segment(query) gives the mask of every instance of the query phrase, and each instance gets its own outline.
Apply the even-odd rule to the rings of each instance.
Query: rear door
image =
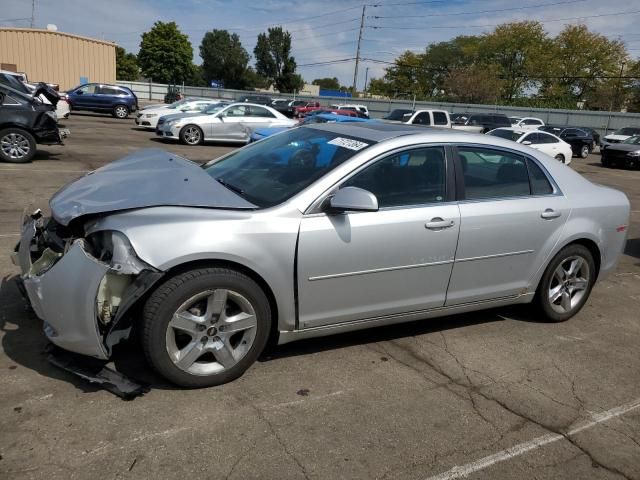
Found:
[[[457,163],[463,181],[460,203],[461,222],[460,235],[446,305],[455,305],[517,295],[532,291],[535,287],[531,282],[536,273],[546,262],[568,218],[570,210],[567,200],[538,161],[521,153],[499,148],[471,145],[459,145]]]
[[[298,257],[299,320],[303,329],[428,309],[443,306],[460,228],[459,211],[455,201],[451,201],[452,173],[451,162],[445,159],[445,148],[441,146],[425,146],[390,154],[374,162],[344,181],[341,186],[356,186],[372,192],[377,197],[380,209],[375,212],[349,212],[336,215],[319,212],[305,215],[300,226]]]

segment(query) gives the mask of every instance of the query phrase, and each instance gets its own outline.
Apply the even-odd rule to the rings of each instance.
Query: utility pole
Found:
[[[355,95],[356,93],[357,80],[358,70],[360,55],[360,49],[363,30],[365,17],[366,3],[362,8],[362,13],[358,39],[357,46],[357,50],[356,54],[355,63],[353,83],[352,90],[353,90],[352,94]]]
[[[365,74],[364,91],[366,97],[367,90],[368,76],[369,67],[366,67]]]
[[[34,28],[35,24],[35,0],[32,0],[32,9],[30,23],[30,28]]]

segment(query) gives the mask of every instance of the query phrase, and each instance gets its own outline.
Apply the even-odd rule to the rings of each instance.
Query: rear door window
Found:
[[[458,150],[462,166],[465,189],[465,199],[472,200],[526,196],[530,195],[530,187],[527,167],[524,157],[511,152],[480,147],[474,147],[460,146]]]
[[[422,112],[417,114],[412,123],[414,124],[425,125],[429,125],[431,124],[429,114],[428,112]]]
[[[447,113],[435,111],[433,114],[434,121],[434,125],[446,125],[450,122],[449,121],[446,114]]]

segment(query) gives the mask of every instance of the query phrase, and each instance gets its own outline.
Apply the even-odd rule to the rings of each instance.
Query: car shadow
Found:
[[[47,360],[47,354],[46,350],[49,343],[42,331],[42,322],[31,309],[20,293],[17,283],[17,276],[6,276],[0,280],[0,330],[3,334],[1,343],[4,352],[10,361],[9,369],[14,370],[22,367],[36,372],[41,375],[58,380],[69,382],[82,392],[96,392],[99,388],[79,378],[65,372],[50,364]]]
[[[528,305],[520,305],[496,309],[373,328],[324,337],[309,339],[279,346],[270,344],[257,361],[270,362],[289,357],[302,356],[322,352],[444,331],[449,331],[474,325],[503,321],[505,317],[519,321],[532,322],[540,321]],[[49,363],[47,359],[47,349],[50,344],[42,331],[42,324],[20,293],[17,282],[17,276],[7,276],[2,279],[0,285],[0,329],[3,333],[2,346],[5,353],[12,363],[9,368],[27,368],[47,377],[68,382],[84,393],[96,392],[102,388],[88,382]],[[135,330],[130,339],[114,347],[111,366],[117,371],[138,383],[160,390],[182,390],[155,373],[146,360],[140,346],[138,334]]]
[[[624,254],[636,258],[640,258],[640,238],[634,238],[632,239],[627,239],[624,250]]]

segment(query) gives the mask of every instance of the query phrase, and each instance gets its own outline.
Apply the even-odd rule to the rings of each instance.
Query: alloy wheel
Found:
[[[589,264],[583,257],[575,255],[568,257],[558,265],[549,284],[548,294],[548,298],[551,308],[556,312],[562,314],[570,312],[580,304],[589,286],[590,276]]]
[[[6,156],[12,159],[21,159],[29,155],[31,148],[30,150],[29,140],[19,133],[9,133],[0,139],[0,147]]]
[[[555,159],[561,162],[561,163],[565,163],[565,159],[563,155],[561,154],[559,154],[555,156]]]
[[[590,152],[589,146],[587,145],[583,145],[581,149],[581,158],[585,159],[586,158],[587,158]]]
[[[122,106],[117,106],[115,109],[115,113],[117,118],[126,118],[128,115],[128,110],[126,107]]]
[[[254,307],[249,300],[237,292],[226,289],[216,289],[199,293],[183,303],[173,315],[167,326],[166,337],[166,349],[172,362],[180,369],[193,375],[209,375],[228,370],[239,362],[247,353],[255,340],[257,328],[257,318]]]
[[[201,139],[201,135],[200,131],[198,127],[192,126],[194,127],[189,127],[185,130],[184,135],[184,141],[190,145],[195,145],[199,144]]]

